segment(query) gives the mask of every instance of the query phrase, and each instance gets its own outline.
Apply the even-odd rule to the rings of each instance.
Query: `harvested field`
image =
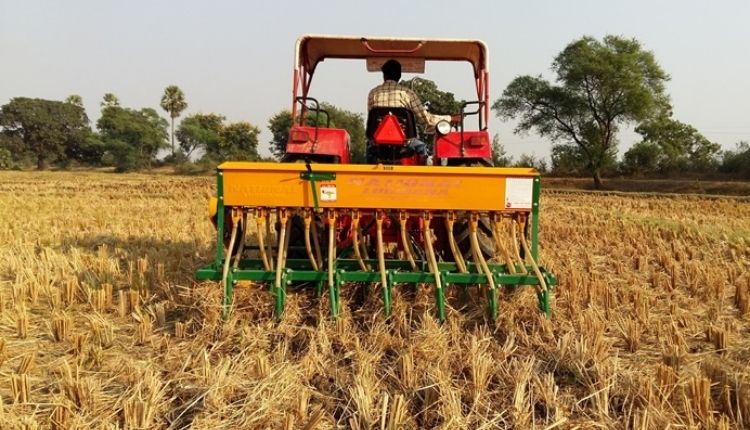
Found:
[[[206,201],[213,192],[213,178],[79,172],[0,172],[0,429],[175,428],[291,429],[510,428],[518,429],[665,428],[730,429],[750,426],[750,202],[728,198],[543,193],[540,238],[542,263],[559,277],[550,321],[538,313],[532,289],[502,298],[499,321],[488,324],[476,299],[449,311],[447,323],[440,325],[433,317],[433,297],[428,290],[394,292],[394,316],[385,320],[377,293],[360,302],[355,286],[343,289],[344,315],[336,322],[328,318],[327,300],[317,301],[309,290],[290,292],[283,323],[272,324],[272,300],[267,289],[249,285],[236,289],[237,309],[226,323],[220,319],[221,289],[214,283],[195,283],[193,272],[212,258],[214,233],[206,217]]]

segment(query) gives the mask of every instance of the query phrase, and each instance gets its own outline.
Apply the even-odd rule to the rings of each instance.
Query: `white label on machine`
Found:
[[[335,184],[320,184],[320,200],[323,202],[333,202],[337,200],[337,192]]]
[[[533,191],[533,178],[506,178],[505,201],[505,207],[509,209],[532,209]]]

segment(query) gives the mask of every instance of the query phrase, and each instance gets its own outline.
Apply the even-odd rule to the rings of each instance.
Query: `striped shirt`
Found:
[[[383,107],[406,108],[410,109],[418,120],[424,124],[429,126],[433,126],[438,122],[442,120],[450,121],[451,117],[447,115],[434,115],[428,112],[419,98],[411,89],[401,86],[396,81],[388,80],[382,84],[374,88],[369,92],[368,99],[368,111],[375,107]]]

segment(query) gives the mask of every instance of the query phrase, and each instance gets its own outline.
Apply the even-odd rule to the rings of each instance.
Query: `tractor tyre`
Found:
[[[303,216],[295,214],[290,219],[291,226],[289,240],[289,248],[287,254],[287,259],[307,259],[308,255],[305,246],[305,228]],[[315,222],[318,234],[318,240],[323,254],[327,249],[327,236],[323,236],[326,232],[326,228],[321,218],[317,216],[313,216],[314,218],[312,222]],[[311,227],[310,235],[310,239],[313,255],[315,254],[314,243],[312,236],[313,232]],[[276,231],[279,232],[280,227],[280,223],[276,222]]]
[[[492,235],[492,227],[488,218],[480,218],[477,224],[477,236],[480,249],[486,261],[496,256],[495,244]],[[455,221],[453,232],[456,242],[464,260],[472,261],[472,249],[471,245],[469,221],[465,219]]]
[[[477,235],[480,248],[485,261],[495,257],[496,253],[496,249],[492,233],[492,225],[490,219],[483,217],[478,220],[478,228]],[[469,224],[468,220],[464,218],[456,221],[454,225],[453,232],[457,245],[465,260],[471,261],[472,253]],[[461,166],[470,167],[479,167],[487,165],[482,161],[474,161],[461,164]]]

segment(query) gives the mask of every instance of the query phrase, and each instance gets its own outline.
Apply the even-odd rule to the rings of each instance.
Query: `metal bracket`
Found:
[[[314,207],[316,212],[320,210],[315,181],[331,181],[336,179],[336,172],[313,172],[310,163],[306,162],[307,171],[300,172],[300,179],[309,181],[311,186],[311,191],[313,199]]]

